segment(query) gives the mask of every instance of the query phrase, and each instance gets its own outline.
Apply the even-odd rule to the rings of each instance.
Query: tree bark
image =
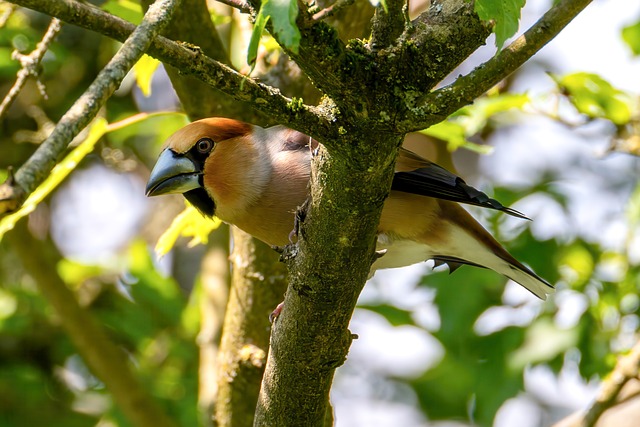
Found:
[[[278,255],[273,249],[233,226],[232,284],[223,327],[223,334],[218,357],[218,390],[215,411],[215,423],[221,427],[240,427],[253,425],[254,413],[269,348],[269,336],[271,328],[269,321],[269,315],[282,300],[286,287],[286,266],[278,261]]]

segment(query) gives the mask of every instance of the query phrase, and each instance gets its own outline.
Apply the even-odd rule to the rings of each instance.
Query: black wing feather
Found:
[[[510,215],[520,218],[529,220],[529,218],[516,210],[506,207],[496,200],[491,198],[484,193],[465,183],[463,179],[434,163],[424,161],[427,166],[411,171],[396,172],[392,184],[392,190],[400,191],[484,207],[501,211]]]

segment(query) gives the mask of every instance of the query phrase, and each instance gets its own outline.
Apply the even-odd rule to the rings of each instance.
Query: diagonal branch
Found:
[[[175,427],[174,422],[165,414],[136,377],[127,362],[125,353],[110,340],[105,331],[86,310],[80,306],[75,296],[67,287],[56,271],[56,260],[50,255],[51,251],[46,251],[42,244],[33,238],[25,225],[22,225],[7,235],[11,245],[18,255],[23,266],[33,278],[39,290],[53,308],[66,332],[84,361],[91,370],[106,386],[116,403],[134,427]]]
[[[178,69],[185,74],[192,75],[240,101],[251,102],[254,107],[276,122],[285,123],[290,127],[305,133],[316,133],[321,132],[334,137],[338,136],[328,109],[306,106],[299,100],[291,99],[281,95],[278,89],[261,84],[206,56],[197,47],[180,44],[159,35],[152,43],[146,53]],[[15,4],[57,17],[65,22],[94,31],[123,42],[136,27],[132,24],[99,9],[73,0],[59,0],[52,2],[41,0],[11,0]]]
[[[398,124],[397,130],[401,132],[411,132],[424,129],[443,120],[449,115],[468,104],[505,78],[522,65],[550,41],[589,4],[592,0],[560,0],[548,11],[528,30],[497,55],[465,76],[460,77],[450,85],[432,92],[419,101]]]
[[[69,144],[90,122],[118,87],[128,72],[147,49],[153,39],[168,21],[179,0],[157,0],[148,10],[141,24],[131,35],[84,93],[64,115],[48,138],[40,145],[36,151],[16,173],[13,179],[1,187],[11,186],[8,197],[4,195],[0,202],[0,215],[14,209],[43,181],[63,155]],[[8,191],[0,187],[0,195]]]
[[[606,410],[615,405],[621,391],[628,381],[638,377],[640,369],[640,341],[632,349],[630,353],[620,358],[612,373],[605,379],[595,400],[585,414],[583,420],[582,425],[586,427],[591,427],[595,426],[599,418]]]

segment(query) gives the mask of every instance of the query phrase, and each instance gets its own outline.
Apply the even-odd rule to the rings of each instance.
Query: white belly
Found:
[[[381,269],[402,267],[425,261],[436,255],[433,248],[425,244],[403,239],[393,240],[384,235],[380,235],[378,239],[377,250],[386,250],[385,254],[374,262],[371,269],[371,274],[376,270]]]

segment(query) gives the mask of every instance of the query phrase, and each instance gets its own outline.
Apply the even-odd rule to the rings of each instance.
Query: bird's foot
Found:
[[[281,313],[284,307],[284,301],[280,303],[279,303],[269,316],[269,322],[273,324],[277,318]]]

